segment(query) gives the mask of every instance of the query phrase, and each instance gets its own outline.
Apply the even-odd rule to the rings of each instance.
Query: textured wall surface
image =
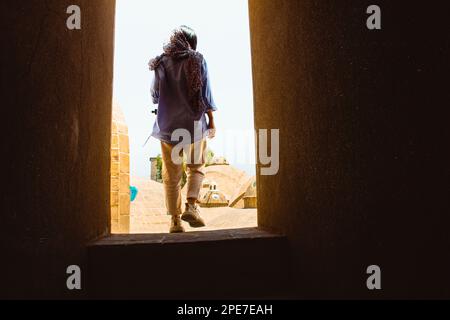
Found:
[[[113,104],[112,132],[111,141],[111,233],[129,233],[130,229],[130,154],[128,130],[123,112],[117,104]]]
[[[72,297],[76,293],[68,293],[66,286],[66,267],[71,264],[83,264],[83,247],[89,241],[109,232],[110,192],[110,153],[113,46],[114,0],[76,1],[82,11],[82,30],[69,31],[66,26],[67,8],[73,2],[62,0],[25,0],[13,1],[7,0],[0,3],[0,31],[2,35],[1,72],[1,94],[2,141],[2,150],[9,155],[2,160],[4,190],[2,196],[0,215],[1,253],[1,273],[2,281],[0,296],[13,297]]]
[[[445,2],[375,1],[382,9],[382,31],[369,31],[366,27],[368,1],[250,0],[250,11],[255,100],[255,120],[257,128],[281,128],[280,170],[278,175],[258,177],[258,193],[259,222],[261,227],[281,231],[288,235],[295,261],[297,295],[301,297],[352,297],[367,298],[450,297],[449,258],[448,147],[449,129],[445,122],[449,119],[448,105],[449,39],[444,10],[439,6]],[[377,263],[382,269],[382,291],[369,292],[366,287],[366,267]]]

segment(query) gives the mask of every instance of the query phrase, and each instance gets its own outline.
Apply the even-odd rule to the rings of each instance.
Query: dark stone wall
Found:
[[[66,267],[71,264],[84,264],[84,245],[89,241],[109,232],[109,159],[112,88],[114,0],[80,0],[76,1],[56,0],[7,0],[0,3],[0,29],[2,42],[1,59],[2,181],[3,186],[0,217],[1,251],[1,277],[0,296],[8,298],[23,297],[73,297],[75,293],[68,293],[66,287]],[[69,31],[66,26],[67,7],[73,4],[80,5],[82,12],[82,30]]]
[[[450,298],[449,254],[449,147],[448,110],[450,98],[448,87],[449,63],[449,35],[444,1],[344,1],[250,0],[250,11],[255,100],[255,120],[257,128],[277,128],[281,129],[280,156],[280,170],[277,176],[258,176],[259,223],[261,227],[288,234],[295,263],[295,296],[307,298]],[[366,267],[373,264],[380,265],[382,272],[382,291],[373,292],[366,289]],[[382,31],[369,31],[366,27],[366,7],[375,3],[382,8]]]

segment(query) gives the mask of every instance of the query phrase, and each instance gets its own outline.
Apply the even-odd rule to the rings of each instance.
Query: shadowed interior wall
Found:
[[[110,212],[109,198],[110,180],[109,174],[110,156],[113,46],[114,14],[115,0],[80,0],[75,3],[81,7],[82,29],[71,31],[66,28],[67,9],[74,2],[62,0],[27,0],[11,1],[7,0],[0,3],[0,28],[2,35],[1,72],[1,116],[3,125],[2,150],[9,155],[2,158],[4,177],[0,228],[2,253],[1,264],[2,287],[0,295],[8,297],[73,297],[76,293],[68,293],[66,286],[66,267],[72,264],[83,265],[83,247],[88,241],[108,233]]]
[[[280,128],[280,170],[277,176],[258,176],[258,212],[260,227],[281,231],[288,235],[295,263],[296,295],[300,297],[415,298],[450,297],[448,227],[450,222],[448,195],[449,162],[448,151],[448,109],[449,39],[443,2],[375,1],[382,8],[382,31],[369,31],[366,27],[366,10],[372,1],[249,0],[254,82],[256,128]],[[382,290],[369,292],[366,287],[366,268],[373,264],[380,265],[382,272]]]

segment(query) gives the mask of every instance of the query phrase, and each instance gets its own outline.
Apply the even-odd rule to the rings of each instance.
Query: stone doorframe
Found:
[[[129,143],[128,128],[125,121],[125,118],[120,107],[115,103],[113,103],[112,113],[111,146],[111,233],[129,233],[130,229],[130,156]]]

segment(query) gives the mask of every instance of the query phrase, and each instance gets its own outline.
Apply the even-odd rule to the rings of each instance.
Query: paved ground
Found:
[[[138,188],[138,194],[136,199],[131,203],[130,212],[130,233],[134,234],[141,233],[168,233],[170,225],[170,216],[167,215],[164,203],[164,196],[163,185],[146,178],[142,178],[132,177],[132,184]],[[251,228],[257,226],[257,213],[256,209],[239,209],[227,207],[219,208],[201,208],[201,214],[207,225],[205,228],[195,229],[190,228],[187,223],[183,223],[187,231],[206,231],[241,228]],[[183,196],[183,203],[186,201]]]
[[[227,207],[223,207],[221,208],[201,208],[201,214],[205,221],[207,226],[203,228],[197,229],[190,228],[188,224],[183,222],[186,231],[206,231],[241,228],[249,228],[257,226],[257,209],[238,209]],[[147,214],[141,211],[135,212],[131,211],[130,224],[130,233],[134,234],[139,233],[164,233],[168,232],[170,224],[170,217],[162,213],[163,209],[159,213],[151,212]]]

